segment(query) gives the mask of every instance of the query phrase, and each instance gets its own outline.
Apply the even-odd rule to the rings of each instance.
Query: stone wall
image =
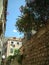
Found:
[[[23,58],[22,65],[49,65],[49,24],[47,24],[46,27],[41,28],[31,39],[32,40],[29,40],[23,45],[25,50],[24,49]]]

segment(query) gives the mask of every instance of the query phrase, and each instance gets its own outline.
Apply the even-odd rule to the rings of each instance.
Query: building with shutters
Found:
[[[7,41],[4,45],[4,55],[7,57],[11,55],[14,55],[14,51],[19,49],[22,45],[22,39],[21,38],[11,37],[10,39],[9,37]]]

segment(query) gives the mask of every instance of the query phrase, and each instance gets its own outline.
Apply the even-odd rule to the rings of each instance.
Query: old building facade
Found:
[[[3,41],[4,40],[5,27],[6,27],[6,12],[7,12],[7,2],[8,2],[8,0],[0,0],[0,59],[1,59],[2,56],[3,43],[4,41]],[[0,61],[2,61],[0,60]],[[0,63],[2,63],[0,62]]]
[[[10,39],[9,37],[7,41],[4,45],[4,53],[6,57],[11,56],[9,55],[14,55],[14,51],[19,49],[22,45],[22,41],[21,38],[11,37]]]

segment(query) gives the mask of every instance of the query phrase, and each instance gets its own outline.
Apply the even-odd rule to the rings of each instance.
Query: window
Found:
[[[10,51],[10,53],[13,53],[13,48],[11,48]]]
[[[13,41],[11,43],[12,48],[13,47],[15,47],[15,45]]]
[[[13,45],[13,41],[11,41],[11,47]]]
[[[13,40],[11,43],[13,44]]]
[[[13,46],[14,47],[15,47],[14,43]]]
[[[19,45],[19,42],[16,43]]]
[[[0,49],[1,47],[1,42],[0,44]]]
[[[5,54],[7,51],[7,46],[5,49]]]
[[[1,56],[1,52],[0,50],[0,54]]]

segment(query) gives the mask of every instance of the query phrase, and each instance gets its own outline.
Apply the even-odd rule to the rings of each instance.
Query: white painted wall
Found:
[[[19,49],[22,45],[22,42],[18,41],[14,41],[10,40],[9,42],[8,40],[7,47],[7,57],[11,55],[14,55],[14,51],[15,49]],[[14,47],[11,46],[11,45],[11,42],[14,42],[12,43],[16,46]],[[13,53],[10,53],[10,49],[12,48],[13,49]],[[19,44],[16,43],[19,42]]]
[[[1,15],[3,10],[3,0],[0,0],[0,17],[1,19]]]

